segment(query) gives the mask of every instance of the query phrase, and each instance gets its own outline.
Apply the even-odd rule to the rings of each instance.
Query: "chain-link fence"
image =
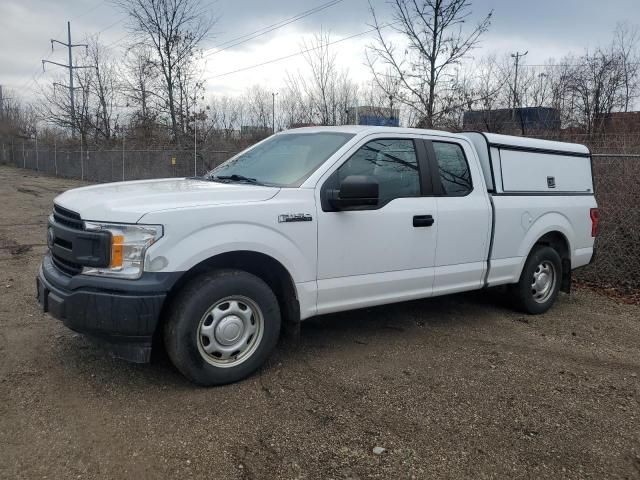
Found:
[[[592,265],[576,271],[576,278],[602,286],[612,286],[620,288],[640,288],[640,196],[640,154],[624,154],[608,155],[594,154],[593,163],[596,194],[600,212],[600,232],[596,242],[597,253],[595,261]],[[167,149],[127,150],[125,145],[121,150],[58,150],[55,145],[37,146],[32,142],[22,140],[3,145],[0,154],[0,162],[53,175],[99,182],[200,175],[232,156],[235,152],[204,149],[199,152]]]
[[[200,175],[210,170],[235,154],[236,152],[213,150],[209,148],[198,151],[173,149],[127,149],[124,143],[122,149],[104,150],[61,149],[54,145],[36,145],[35,142],[24,140],[1,145],[0,162],[57,176],[80,179],[95,182],[107,182],[169,177],[182,177]]]
[[[576,271],[576,278],[602,286],[609,286],[626,289],[636,289],[640,287],[640,154],[599,155],[593,154],[593,165],[596,194],[600,215],[599,234],[596,240],[596,252],[595,261],[587,267]]]

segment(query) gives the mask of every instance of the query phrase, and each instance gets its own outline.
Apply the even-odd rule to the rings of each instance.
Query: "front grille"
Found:
[[[75,212],[66,209],[54,204],[54,209],[53,216],[55,221],[70,228],[81,230],[84,228],[83,223],[79,214]]]
[[[68,275],[73,276],[81,273],[83,267],[76,263],[66,261],[52,253],[52,260],[55,267],[62,272]]]
[[[54,222],[72,229],[79,230],[83,230],[84,226],[79,214],[54,204],[53,218]],[[60,271],[68,275],[73,276],[81,273],[83,267],[79,264],[75,263],[63,258],[55,253],[55,249],[51,249],[52,260],[55,267]],[[72,250],[72,243],[66,240],[57,237],[54,244],[70,251]]]

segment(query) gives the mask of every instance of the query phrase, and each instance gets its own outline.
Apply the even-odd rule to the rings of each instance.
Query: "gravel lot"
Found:
[[[110,358],[104,351],[40,312],[34,296],[34,278],[45,247],[45,223],[56,194],[81,182],[40,176],[14,168],[0,167],[0,378],[0,478],[207,478],[211,479],[478,478],[640,478],[640,307],[619,303],[583,289],[562,297],[550,313],[532,318],[511,312],[497,292],[482,292],[407,303],[316,318],[304,323],[299,348],[281,346],[264,369],[242,383],[204,390],[185,381],[162,355],[149,365],[133,365]],[[386,449],[374,454],[374,446]]]

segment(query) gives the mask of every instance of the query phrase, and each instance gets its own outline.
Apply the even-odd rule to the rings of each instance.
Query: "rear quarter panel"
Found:
[[[538,195],[493,195],[495,210],[495,232],[489,279],[489,284],[494,285],[517,282],[525,261],[534,244],[546,233],[557,231],[565,236],[569,244],[572,269],[589,263],[593,251],[594,239],[591,235],[590,209],[596,207],[595,197],[588,195]]]

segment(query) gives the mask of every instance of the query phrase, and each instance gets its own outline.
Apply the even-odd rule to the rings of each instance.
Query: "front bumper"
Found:
[[[179,276],[180,272],[166,273],[157,273],[145,272],[139,280],[125,280],[110,278],[92,277],[84,275],[69,276],[56,269],[52,262],[51,257],[47,254],[43,260],[36,281],[37,297],[43,311],[60,320],[70,329],[99,339],[107,345],[114,356],[138,363],[149,362],[153,335],[156,330],[164,301],[169,291]]]

